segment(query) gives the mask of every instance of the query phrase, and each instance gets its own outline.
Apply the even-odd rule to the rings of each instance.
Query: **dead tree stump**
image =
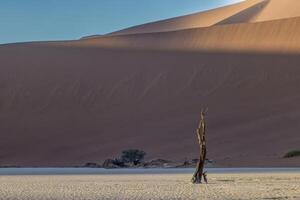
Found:
[[[207,182],[207,177],[206,172],[203,172],[205,162],[206,158],[206,149],[205,130],[206,130],[205,123],[205,112],[203,111],[201,111],[200,123],[196,131],[200,148],[200,150],[199,161],[198,161],[196,169],[192,179],[192,183],[197,184],[203,183],[202,182],[202,177],[204,177],[206,184]]]

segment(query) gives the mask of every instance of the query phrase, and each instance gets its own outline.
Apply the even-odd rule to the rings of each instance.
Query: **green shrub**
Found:
[[[292,150],[294,151],[290,151],[284,155],[284,158],[289,158],[293,157],[300,156],[300,150]]]

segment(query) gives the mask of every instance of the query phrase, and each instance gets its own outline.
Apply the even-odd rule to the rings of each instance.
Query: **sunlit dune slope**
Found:
[[[141,33],[162,32],[178,30],[195,28],[206,27],[217,25],[231,24],[240,23],[251,23],[274,20],[287,18],[300,17],[300,0],[247,0],[240,3],[207,11],[185,16],[174,18],[142,25],[133,27],[115,32],[109,35],[134,34]]]
[[[256,16],[251,20],[250,21],[252,22],[256,22],[272,20],[279,19],[295,17],[299,17],[300,15],[300,1],[296,0],[269,0],[267,4],[261,12],[258,12]]]
[[[266,0],[262,2],[248,8],[247,8],[240,12],[217,23],[215,24],[218,25],[226,24],[241,23],[251,23],[267,21],[282,19],[298,17],[300,16],[300,1],[296,0]]]
[[[249,0],[240,3],[227,6],[211,10],[193,14],[185,16],[179,17],[174,18],[146,24],[133,27],[119,31],[115,32],[109,35],[130,34],[150,32],[161,32],[178,30],[185,29],[211,26],[243,11],[243,10],[261,3],[265,0]]]
[[[80,41],[69,43],[73,45],[84,46],[112,47],[125,48],[173,50],[189,50],[193,51],[198,50],[209,50],[213,51],[217,50],[228,51],[243,51],[247,52],[251,51],[262,52],[300,52],[300,17],[298,18],[293,18],[256,23],[242,24],[234,24],[201,28],[170,32],[145,34],[126,35],[109,37],[108,36],[86,40],[78,40]]]

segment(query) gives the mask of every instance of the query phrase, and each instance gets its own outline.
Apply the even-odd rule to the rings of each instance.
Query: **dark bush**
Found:
[[[131,149],[127,150],[124,150],[122,153],[121,160],[125,163],[134,163],[132,164],[136,165],[142,162],[146,154],[144,151],[136,149]]]
[[[300,156],[300,150],[292,150],[294,151],[290,151],[284,155],[284,158],[289,158],[293,157]]]

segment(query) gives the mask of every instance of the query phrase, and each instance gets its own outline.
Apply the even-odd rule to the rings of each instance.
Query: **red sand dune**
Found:
[[[219,8],[207,11],[170,19],[160,21],[137,26],[114,32],[108,35],[116,35],[131,34],[144,33],[161,32],[181,30],[186,29],[206,27],[220,25],[238,23],[250,23],[296,17],[300,17],[300,0],[247,0],[240,3]]]
[[[154,32],[159,32],[179,30],[193,28],[206,27],[211,26],[220,22],[232,16],[244,11],[246,9],[256,5],[257,4],[261,4],[265,0],[249,0],[240,3],[219,8],[212,10],[207,11],[193,14],[179,17],[160,21],[146,24],[133,27],[112,33],[110,35],[131,34],[139,33]]]
[[[134,49],[179,50],[177,51],[215,51],[262,52],[300,53],[300,17],[292,18],[255,23],[245,24],[247,23],[217,26],[202,28],[188,29],[180,31],[153,33],[112,36],[106,36],[66,43],[52,43],[55,45],[63,45],[83,47],[100,47],[111,48]]]
[[[299,148],[300,108],[300,69],[299,18],[287,8],[286,15],[281,11],[281,19],[292,14],[293,18],[272,20],[277,18],[270,14],[271,21],[251,22],[249,15],[250,10],[259,10],[251,0],[231,7],[235,8],[247,5],[239,11],[220,19],[221,25],[183,30],[155,33],[109,36],[66,42],[47,42],[0,45],[0,164],[30,166],[58,166],[79,165],[88,162],[95,162],[119,155],[120,151],[129,148],[140,148],[148,152],[148,158],[162,158],[180,160],[196,158],[198,150],[196,136],[194,132],[198,122],[200,109],[208,106],[209,110],[207,117],[208,127],[207,137],[209,158],[215,160],[217,166],[300,166],[300,158],[286,159],[281,158],[287,151]],[[272,0],[260,10],[273,9],[284,1]],[[238,16],[249,21],[241,23],[234,18]],[[289,0],[289,7],[299,5],[296,1]],[[258,19],[267,19],[265,15],[256,15]],[[230,23],[223,22],[231,16]],[[249,14],[241,14],[242,10]]]
[[[264,9],[260,12],[257,15],[251,22],[257,22],[271,20],[287,18],[295,17],[299,17],[300,15],[300,1],[296,0],[268,0],[268,2]]]

